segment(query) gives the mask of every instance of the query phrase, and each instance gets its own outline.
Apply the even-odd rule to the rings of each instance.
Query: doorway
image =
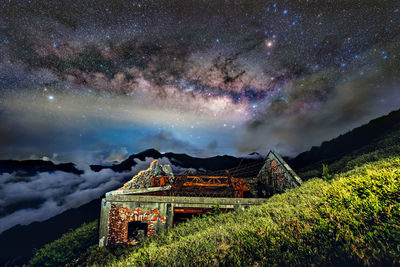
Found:
[[[137,243],[139,242],[146,237],[147,233],[148,224],[147,223],[143,223],[140,221],[131,221],[133,222],[128,222],[128,242],[133,242]]]

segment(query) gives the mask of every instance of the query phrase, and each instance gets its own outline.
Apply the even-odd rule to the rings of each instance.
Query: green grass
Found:
[[[137,247],[97,248],[97,231],[94,224],[90,227],[84,226],[47,245],[37,253],[30,263],[44,266],[57,265],[78,265],[147,266],[242,265],[400,265],[400,152],[399,133],[395,132],[329,165],[329,170],[336,172],[331,180],[326,180],[330,175],[325,172],[325,179],[313,178],[304,183],[301,187],[289,190],[282,194],[271,197],[266,204],[243,211],[210,215],[194,218],[166,232],[147,239]],[[84,229],[92,233],[86,235]]]
[[[306,182],[299,188],[289,190],[283,194],[273,196],[266,204],[241,211],[193,219],[176,227],[170,231],[148,239],[140,246],[130,249],[120,257],[102,264],[117,266],[163,266],[178,265],[182,266],[225,265],[374,265],[400,265],[400,157],[392,157],[373,163],[369,163],[348,172],[338,175],[331,181],[326,181],[316,178]],[[93,253],[101,253],[107,249],[103,249]]]
[[[35,253],[34,257],[29,261],[29,265],[34,266],[74,266],[81,263],[81,259],[85,258],[90,251],[88,248],[99,241],[97,231],[99,222],[95,221],[87,224],[84,224],[80,227],[63,235],[58,239],[46,245]]]
[[[346,155],[328,165],[329,170],[334,173],[338,173],[345,172],[369,162],[372,162],[396,155],[400,155],[400,126],[396,126],[394,130],[375,140],[369,144]],[[323,169],[322,165],[327,162],[322,161],[320,162],[316,162],[310,165],[302,167],[297,173],[304,181],[314,177],[321,177]]]

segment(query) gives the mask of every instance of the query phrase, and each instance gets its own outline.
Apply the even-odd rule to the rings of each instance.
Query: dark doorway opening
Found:
[[[136,243],[140,241],[147,235],[147,231],[148,225],[147,223],[143,223],[139,221],[131,221],[133,222],[128,222],[128,242],[132,242]]]
[[[216,210],[212,208],[174,208],[173,225],[177,225],[190,219],[197,216],[201,216],[203,214],[211,213],[216,212]],[[222,209],[218,209],[218,212],[228,212],[234,210],[232,209],[220,208]]]

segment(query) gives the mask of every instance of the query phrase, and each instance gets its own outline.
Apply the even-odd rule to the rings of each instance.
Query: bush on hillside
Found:
[[[331,173],[336,173],[348,171],[358,166],[361,166],[366,163],[372,162],[400,154],[400,130],[395,130],[361,148],[356,150],[351,153],[333,161],[327,159],[320,162],[316,162],[312,164],[307,166],[303,166],[298,172],[299,176],[304,180],[307,180],[314,177],[320,177],[323,175],[321,171],[321,164],[328,162],[331,164],[326,164],[328,167]]]
[[[74,266],[78,264],[80,260],[89,248],[98,242],[98,222],[95,221],[87,224],[84,224],[80,227],[63,235],[58,239],[46,245],[35,253],[34,257],[30,260],[29,265],[34,266],[63,266],[67,265]]]

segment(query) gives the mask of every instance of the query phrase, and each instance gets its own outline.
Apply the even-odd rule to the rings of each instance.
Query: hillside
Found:
[[[90,247],[71,247],[71,257],[57,264],[62,265],[69,262],[78,262],[82,265],[111,265],[117,266],[156,265],[216,265],[252,265],[256,264],[277,265],[335,265],[339,266],[366,265],[400,265],[400,227],[398,223],[400,219],[400,127],[394,125],[386,132],[372,138],[370,142],[353,150],[334,161],[329,161],[329,168],[336,173],[333,177],[329,174],[324,177],[310,179],[299,188],[293,189],[269,199],[267,204],[244,211],[239,211],[226,214],[215,214],[193,219],[180,225],[168,232],[148,239],[141,245],[132,248],[98,248],[96,244]],[[55,259],[45,255],[62,253],[59,247],[66,248],[61,241],[51,243],[39,252],[31,262],[39,265]],[[304,166],[302,175],[320,175],[324,160]],[[75,236],[77,232],[73,231],[67,238]]]
[[[78,227],[83,223],[93,221],[99,217],[100,199],[96,199],[78,208],[68,210],[60,214],[42,222],[37,222],[24,226],[18,225],[4,232],[0,236],[1,251],[0,256],[0,265],[2,266],[8,263],[9,265],[26,263],[32,255],[34,250],[39,248],[48,243],[60,237],[62,234]]]
[[[112,262],[113,266],[135,266],[152,265],[156,266],[181,265],[256,265],[260,264],[275,265],[362,265],[389,265],[400,264],[400,227],[399,223],[400,215],[400,156],[368,164],[337,176],[332,182],[326,182],[320,179],[314,179],[307,182],[301,187],[273,197],[268,203],[245,211],[195,219],[177,227],[168,233],[151,239],[143,245],[133,250],[130,254]]]
[[[351,169],[358,164],[379,159],[393,154],[400,153],[400,110],[396,110],[386,115],[373,120],[366,124],[356,128],[349,132],[329,141],[324,142],[318,147],[314,147],[310,150],[302,153],[292,159],[287,161],[304,180],[322,175],[322,164],[328,164],[331,172],[339,172]]]
[[[321,177],[322,171],[322,163],[328,163],[330,172],[337,173],[339,177],[347,177],[352,179],[355,178],[347,173],[345,173],[361,166],[366,170],[377,168],[384,173],[387,173],[386,168],[391,160],[398,160],[397,156],[400,155],[400,125],[398,122],[399,111],[395,111],[386,116],[377,119],[329,142],[324,142],[321,147],[312,149],[313,152],[306,152],[291,160],[290,164],[297,162],[297,170],[299,175],[304,179],[309,179],[313,177]],[[281,213],[287,205],[294,205],[297,203],[283,203],[279,204],[279,201],[286,201],[279,198],[280,196],[276,196],[270,200],[276,207],[279,212],[279,205],[282,205]],[[153,150],[149,150],[142,153],[136,154],[144,158],[150,155],[157,157],[162,155],[157,151]],[[365,141],[359,142],[353,146],[340,145],[340,142],[349,143],[353,138]],[[325,183],[318,180],[313,179],[309,182],[317,187]],[[335,156],[335,146],[343,148],[340,156]],[[332,147],[329,153],[323,152],[323,147]],[[384,130],[380,131],[370,130],[374,127],[383,127]],[[324,197],[320,195],[308,195],[311,199]],[[114,256],[108,252],[103,251],[100,253],[106,253],[108,258],[113,258]],[[128,159],[125,164],[127,166],[134,161],[132,156],[132,159]],[[368,163],[378,161],[376,168]],[[305,195],[304,189],[300,189],[298,194]],[[390,165],[394,170],[398,169],[398,165]],[[113,165],[122,169],[123,165]],[[305,212],[314,212],[313,208],[312,210],[305,210]],[[326,197],[326,192],[319,192]],[[317,159],[319,154],[322,159]],[[366,137],[360,137],[364,133]],[[300,198],[300,196],[296,196],[295,199]],[[298,163],[303,162],[303,166]],[[314,157],[315,162],[311,161]],[[342,224],[346,222],[339,222]],[[300,217],[308,220],[307,218]]]
[[[15,173],[20,176],[30,176],[34,175],[39,172],[51,172],[60,171],[72,173],[77,174],[82,174],[83,172],[75,167],[74,163],[69,163],[55,164],[51,161],[35,160],[26,160],[22,161],[14,160],[0,160],[0,173]]]
[[[383,265],[387,266],[400,264],[400,224],[400,156],[396,155],[378,161],[364,164],[347,172],[338,174],[330,182],[317,178],[311,179],[298,188],[289,190],[282,194],[271,197],[267,203],[244,211],[209,215],[193,219],[174,228],[168,232],[149,238],[142,244],[136,247],[115,249],[98,248],[95,244],[87,250],[75,243],[66,243],[62,241],[81,237],[80,232],[85,232],[86,226],[48,245],[37,253],[30,263],[39,266],[48,263],[60,265],[72,262],[91,265],[136,266],[164,266],[177,265],[181,266],[204,265],[326,265],[344,266],[365,265]],[[58,257],[65,261],[57,261]]]

